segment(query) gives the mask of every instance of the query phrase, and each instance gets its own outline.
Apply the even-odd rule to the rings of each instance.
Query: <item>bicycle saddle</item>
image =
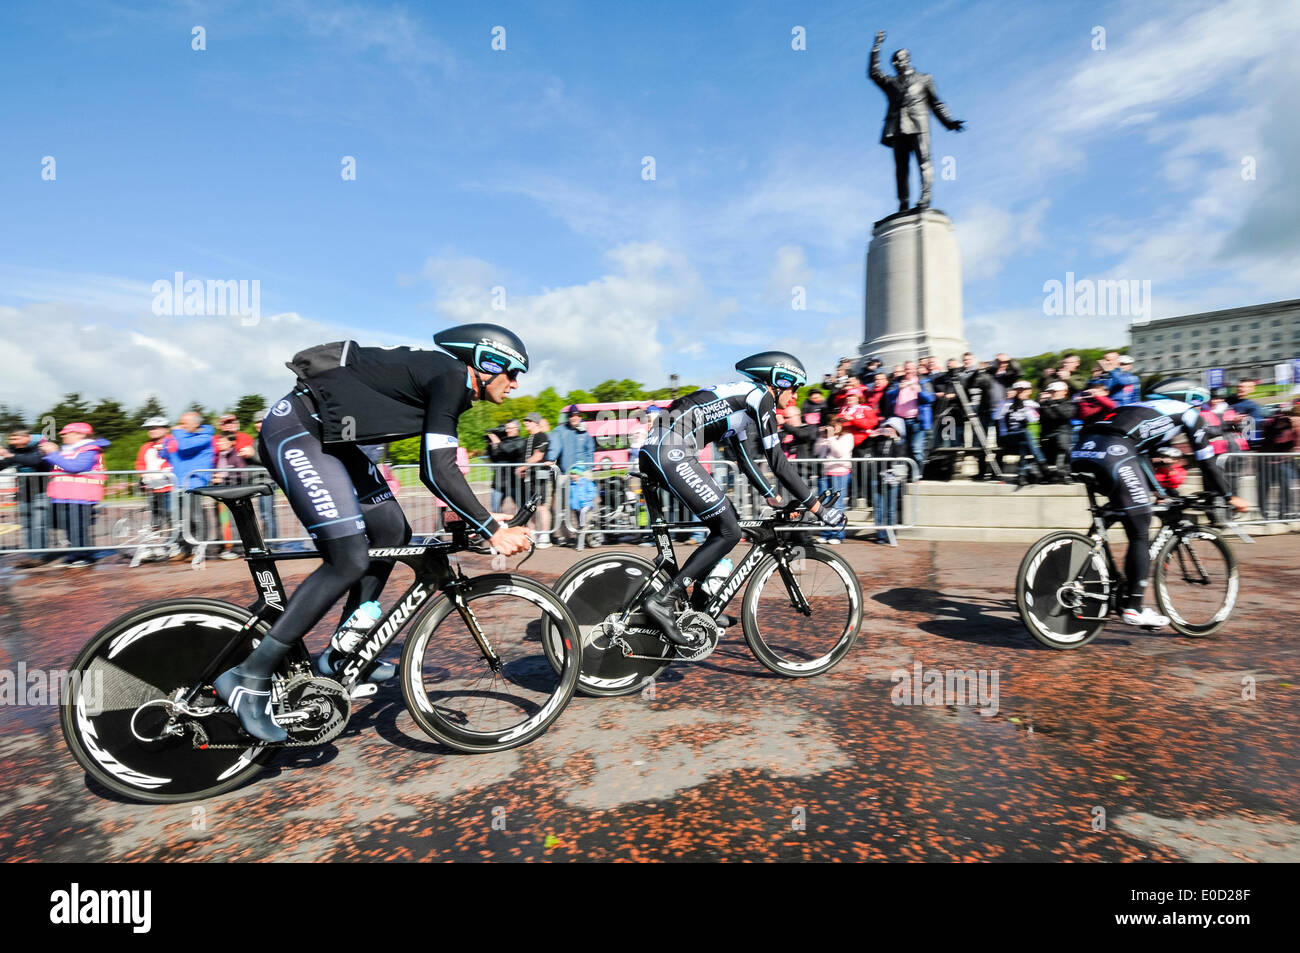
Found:
[[[186,491],[191,494],[206,496],[220,500],[231,501],[256,496],[269,495],[274,492],[271,484],[262,483],[237,486],[223,487],[198,487]]]

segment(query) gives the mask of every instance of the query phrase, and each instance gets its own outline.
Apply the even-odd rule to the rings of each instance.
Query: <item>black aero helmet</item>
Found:
[[[1208,389],[1195,380],[1186,378],[1170,378],[1159,382],[1149,387],[1144,395],[1144,400],[1156,400],[1163,399],[1174,400],[1194,406],[1208,404],[1210,400],[1210,393]]]
[[[740,361],[735,365],[736,369],[749,378],[762,384],[774,386],[777,390],[802,387],[807,381],[807,375],[804,367],[798,359],[786,352],[774,351],[767,351],[755,354]]]
[[[504,327],[488,323],[474,323],[449,328],[434,334],[434,341],[441,348],[475,369],[491,374],[526,372],[528,368],[528,356],[525,346],[518,336]]]

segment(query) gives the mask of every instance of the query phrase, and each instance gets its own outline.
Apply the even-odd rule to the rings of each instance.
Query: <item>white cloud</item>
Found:
[[[967,281],[996,276],[1009,259],[1024,251],[1036,248],[1042,241],[1040,226],[1050,202],[1044,197],[1023,210],[1014,211],[982,201],[972,206],[955,224],[962,261],[962,278]]]
[[[605,255],[611,272],[583,284],[544,289],[534,294],[513,293],[507,284],[506,310],[494,310],[484,276],[495,274],[487,263],[430,259],[422,270],[435,286],[437,309],[449,324],[486,320],[511,327],[527,344],[532,368],[522,383],[530,393],[550,385],[561,393],[611,378],[632,378],[653,387],[666,379],[665,354],[669,353],[660,337],[671,336],[674,323],[683,316],[705,313],[709,306],[701,280],[684,255],[653,242],[620,244]],[[465,280],[465,274],[479,274],[479,280]]]
[[[244,394],[259,393],[272,401],[290,390],[294,377],[284,364],[296,351],[308,346],[357,334],[290,313],[262,317],[257,326],[243,326],[238,318],[157,317],[139,309],[135,315],[107,312],[75,302],[53,301],[14,307],[0,306],[0,366],[6,368],[0,388],[0,401],[33,416],[54,405],[64,393],[77,392],[90,401],[111,397],[129,407],[139,406],[149,394],[156,394],[173,415],[195,399],[208,407],[225,407]]]

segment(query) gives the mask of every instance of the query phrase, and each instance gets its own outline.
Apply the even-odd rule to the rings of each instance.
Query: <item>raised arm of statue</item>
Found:
[[[881,46],[885,37],[885,31],[877,31],[875,42],[871,50],[868,68],[868,77],[883,89],[886,85],[886,75],[881,69],[879,63],[879,55]]]

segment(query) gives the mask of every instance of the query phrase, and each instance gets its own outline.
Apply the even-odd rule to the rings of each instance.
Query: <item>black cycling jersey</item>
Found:
[[[319,424],[318,440],[325,446],[380,443],[417,436],[421,437],[420,472],[422,483],[474,528],[490,536],[503,527],[478,501],[456,465],[458,419],[472,404],[472,380],[468,366],[442,351],[402,347],[363,347],[350,340],[321,345],[299,352],[287,366],[297,374],[310,412]],[[284,400],[270,411],[272,416],[283,406],[287,413],[288,405]]]
[[[705,388],[675,400],[667,411],[668,420],[651,429],[641,451],[643,458],[649,456],[665,476],[678,469],[675,464],[713,442],[726,441],[734,458],[766,498],[779,493],[761,473],[755,459],[754,444],[758,444],[776,479],[788,489],[797,502],[805,505],[815,496],[786,457],[781,446],[781,433],[775,419],[775,402],[767,388],[752,381],[740,381]],[[669,451],[681,451],[680,457]]]
[[[1230,493],[1222,471],[1213,461],[1215,454],[1211,442],[1218,434],[1218,429],[1205,419],[1196,407],[1179,401],[1163,399],[1120,407],[1086,423],[1080,431],[1078,446],[1071,456],[1074,462],[1103,459],[1109,449],[1085,447],[1088,438],[1103,435],[1123,438],[1131,443],[1134,451],[1146,458],[1160,447],[1170,444],[1180,433],[1186,435],[1203,478],[1206,489],[1226,498]]]

